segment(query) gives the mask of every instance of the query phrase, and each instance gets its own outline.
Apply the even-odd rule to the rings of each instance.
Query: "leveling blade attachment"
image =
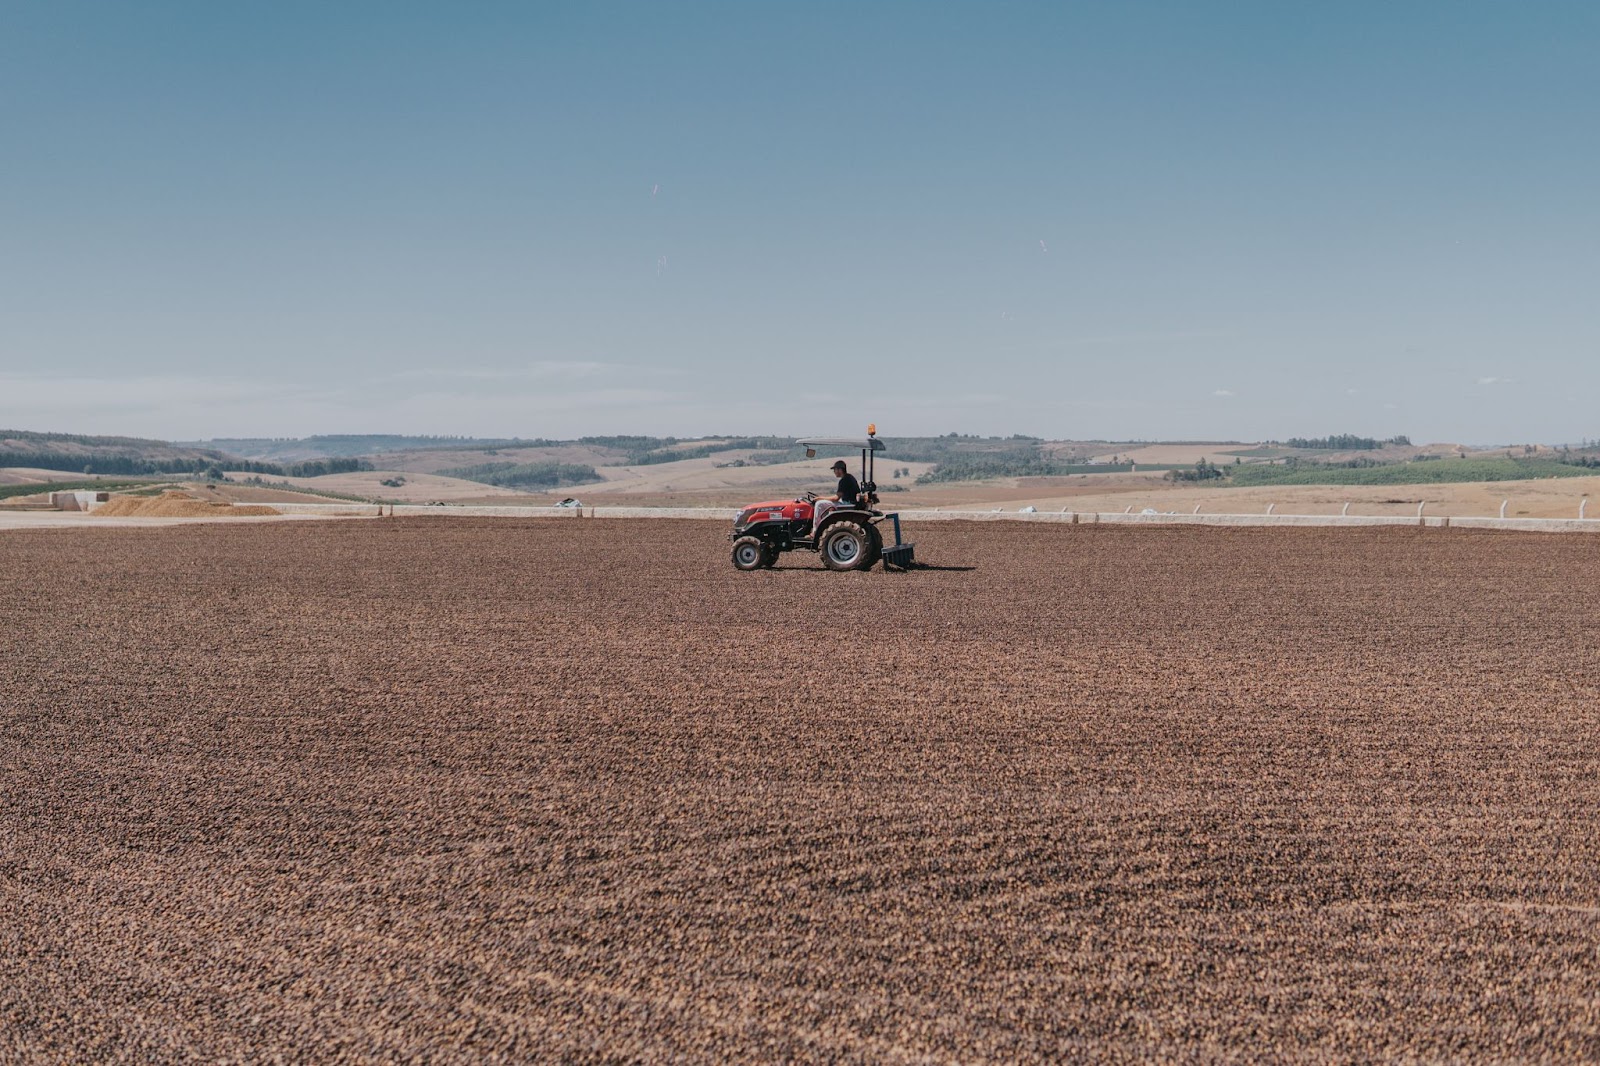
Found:
[[[914,562],[914,543],[902,541],[901,527],[898,513],[885,516],[892,522],[894,533],[894,545],[884,545],[882,552],[882,560],[886,566],[893,566],[902,570],[910,569]]]

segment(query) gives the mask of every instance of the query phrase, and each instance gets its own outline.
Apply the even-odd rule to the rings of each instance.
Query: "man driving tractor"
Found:
[[[860,490],[859,481],[848,472],[848,466],[843,459],[834,463],[831,469],[834,475],[838,477],[835,495],[819,497],[814,501],[812,527],[813,536],[824,518],[829,512],[840,507],[856,507]]]

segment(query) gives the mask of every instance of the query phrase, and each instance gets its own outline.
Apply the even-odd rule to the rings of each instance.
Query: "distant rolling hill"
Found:
[[[40,469],[65,473],[126,476],[195,475],[216,479],[226,470],[274,476],[294,475],[309,476],[354,471],[367,465],[361,459],[328,457],[290,463],[266,462],[244,458],[217,447],[140,438],[10,430],[0,430],[0,468]]]
[[[184,442],[186,446],[218,450],[246,459],[279,462],[297,462],[311,459],[365,457],[378,454],[452,449],[469,450],[506,446],[535,447],[548,442],[487,439],[453,436],[419,436],[388,434],[334,434],[295,438],[220,438],[207,441]]]
[[[231,456],[212,448],[201,448],[142,438],[55,433],[0,429],[0,467],[19,467],[102,474],[134,475],[168,473],[198,473],[227,462]]]

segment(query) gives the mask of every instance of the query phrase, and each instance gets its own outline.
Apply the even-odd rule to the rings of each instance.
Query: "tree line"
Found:
[[[551,462],[522,464],[510,462],[495,462],[438,471],[441,476],[459,478],[485,484],[518,489],[544,489],[596,482],[603,479],[593,466]]]
[[[1283,443],[1288,447],[1312,450],[1375,450],[1387,445],[1408,446],[1412,443],[1406,435],[1400,435],[1384,440],[1347,434],[1338,434],[1320,438],[1290,438]]]
[[[274,463],[240,459],[223,455],[159,458],[74,452],[22,451],[0,451],[0,467],[34,467],[48,469],[80,471],[85,474],[135,476],[171,474],[197,474],[219,480],[225,470],[284,477],[312,477],[372,469],[370,461],[354,458],[330,458],[291,463]]]

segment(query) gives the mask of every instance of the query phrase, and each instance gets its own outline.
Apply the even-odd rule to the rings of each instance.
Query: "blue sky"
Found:
[[[887,434],[1026,432],[1056,438],[1247,439],[1346,432],[1483,443],[1600,437],[1600,145],[1600,5],[1577,3],[528,4],[0,2],[0,426],[182,438],[361,431],[569,437],[589,433],[854,432],[871,419]]]

